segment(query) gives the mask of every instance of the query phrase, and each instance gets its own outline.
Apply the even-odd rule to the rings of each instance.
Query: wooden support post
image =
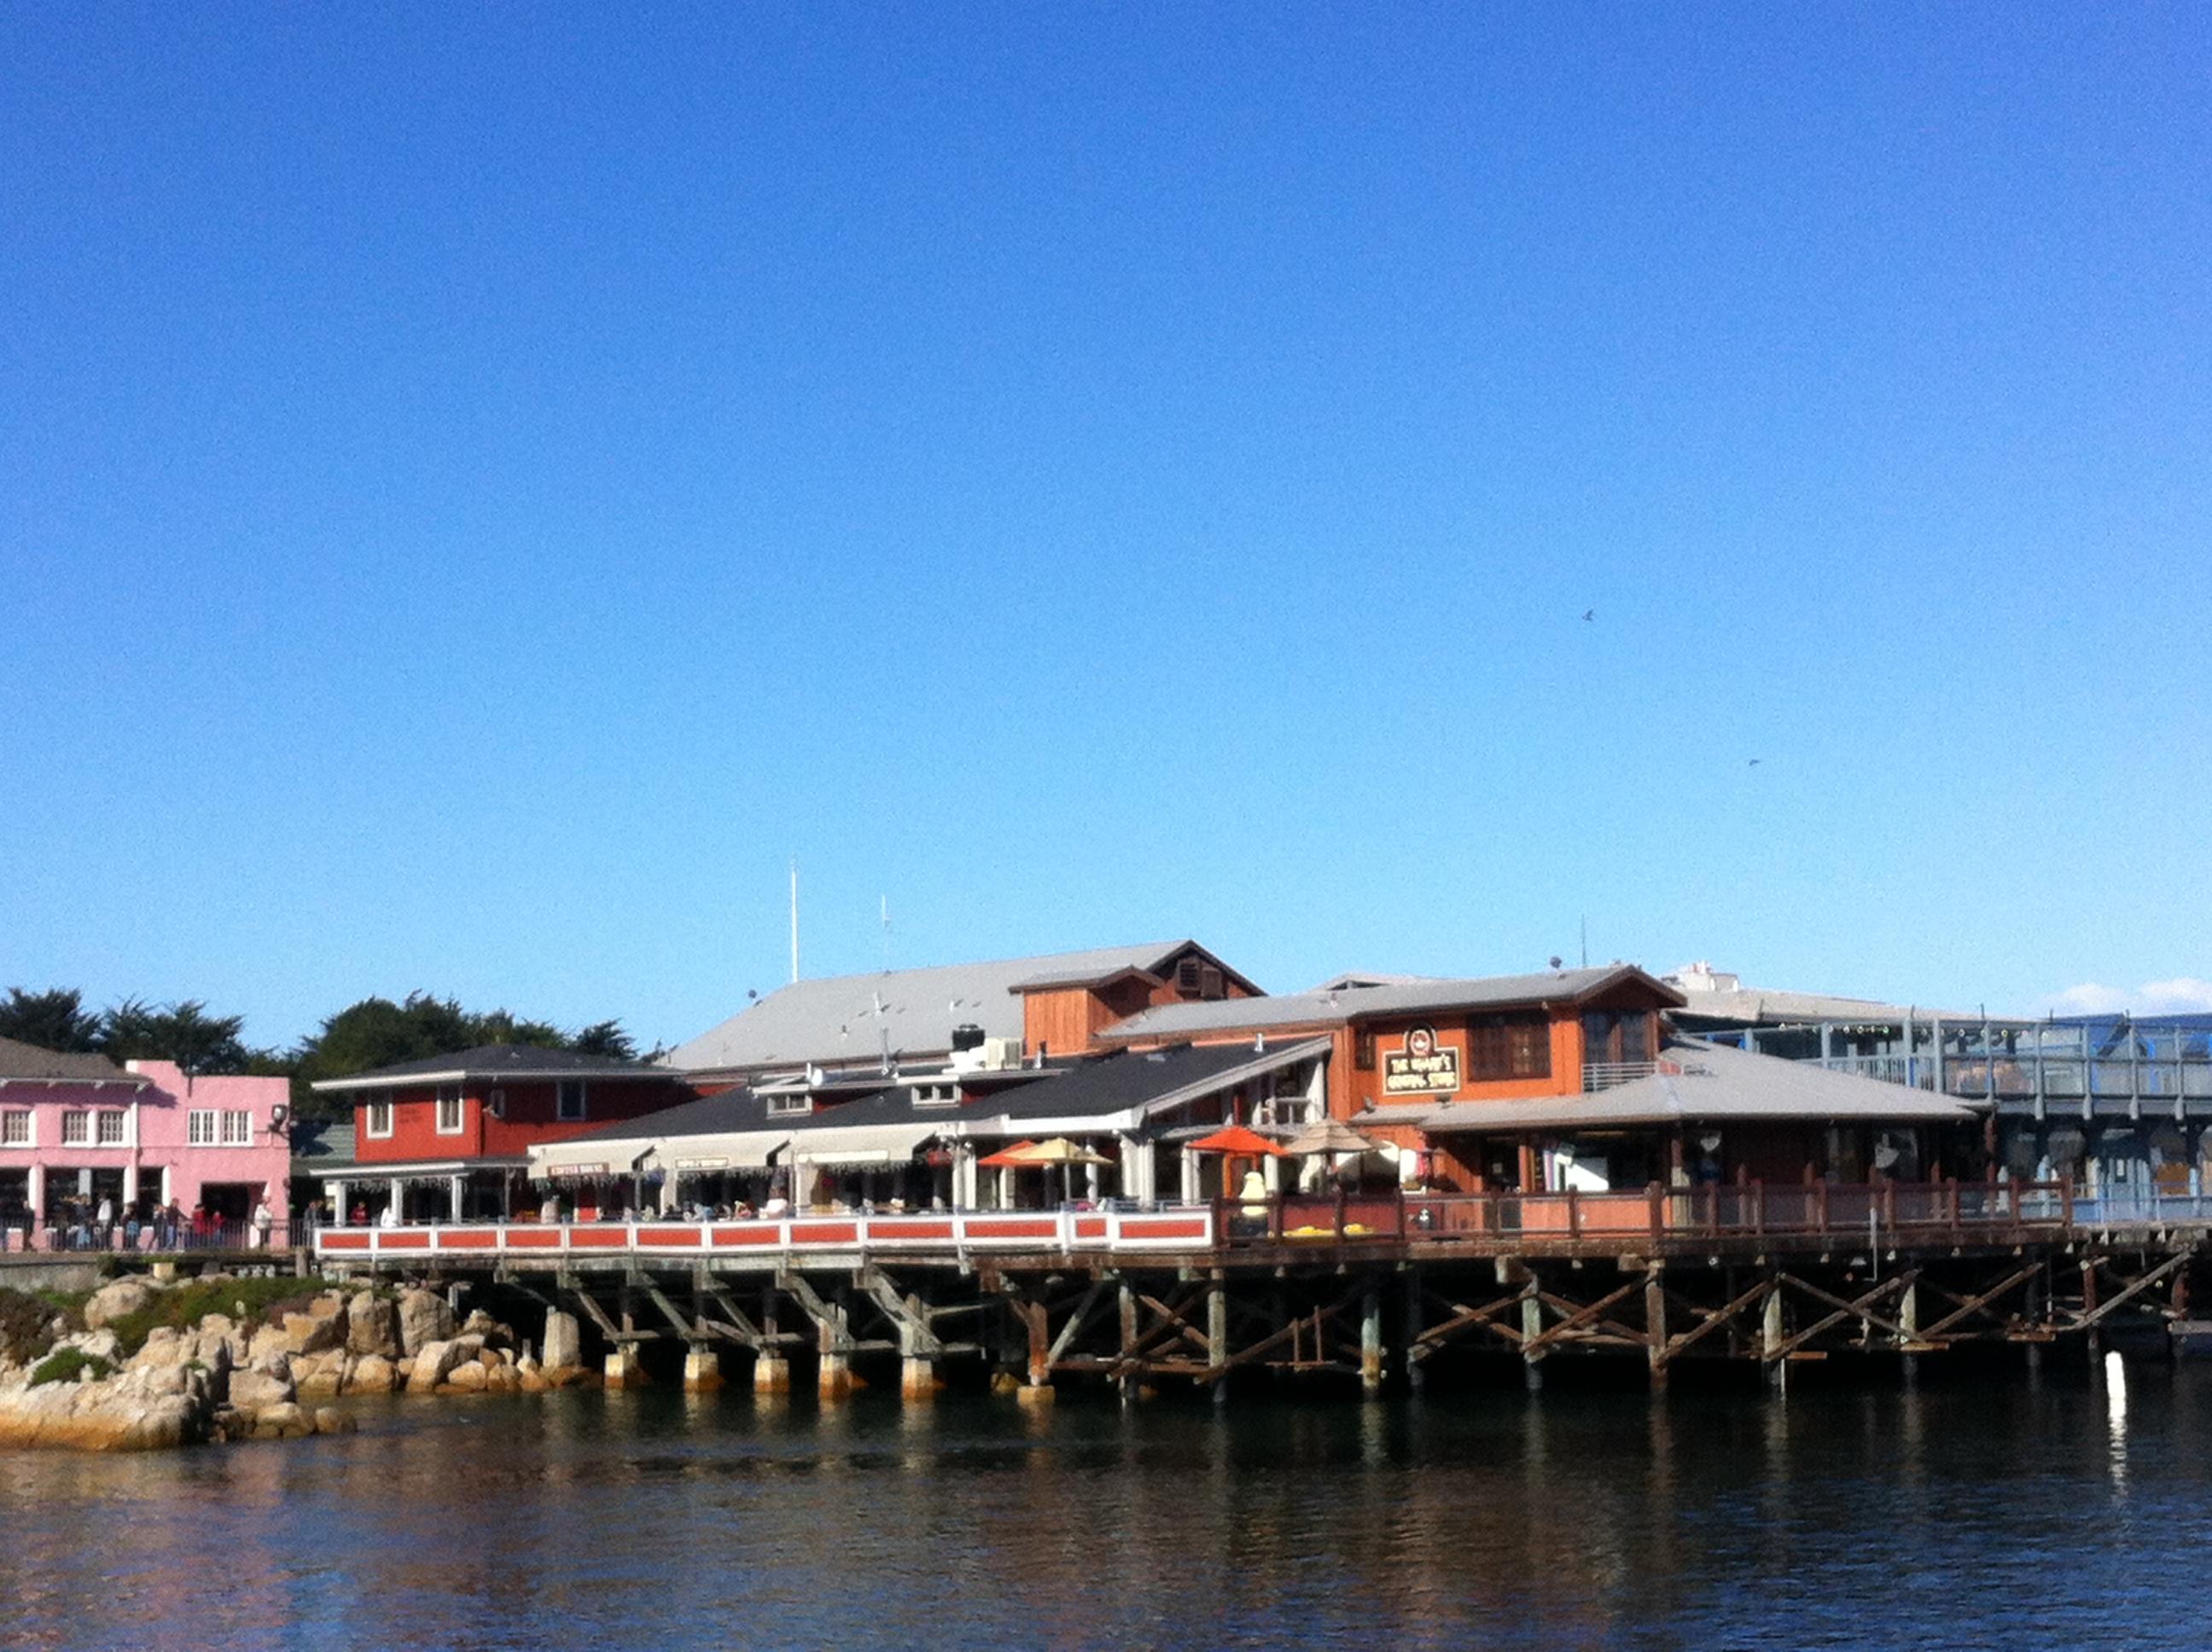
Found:
[[[1898,1316],[1900,1338],[1908,1345],[1917,1343],[1919,1337],[1919,1322],[1917,1310],[1917,1281],[1905,1285],[1900,1295]],[[1902,1357],[1901,1373],[1905,1386],[1909,1389],[1916,1387],[1918,1372],[1918,1356],[1915,1351],[1906,1351]]]
[[[2094,1366],[2100,1356],[2100,1338],[2097,1326],[2101,1316],[2098,1314],[2096,1262],[2085,1256],[2081,1264],[2083,1318],[2087,1327],[2085,1339],[2087,1352]]]
[[[1139,1334],[1138,1303],[1136,1296],[1124,1275],[1119,1284],[1119,1355],[1125,1363],[1118,1385],[1121,1399],[1125,1405],[1139,1398],[1140,1388],[1133,1361]]]
[[[1521,1297],[1521,1342],[1525,1350],[1542,1335],[1542,1305],[1539,1282],[1531,1272],[1527,1278]],[[1541,1354],[1524,1352],[1524,1388],[1530,1393],[1540,1392],[1542,1387]]]
[[[841,1283],[817,1321],[817,1345],[819,1351],[817,1391],[822,1400],[842,1400],[852,1393],[853,1383],[849,1364],[851,1341],[847,1290]]]
[[[1362,1298],[1360,1376],[1363,1395],[1370,1399],[1379,1397],[1382,1389],[1383,1370],[1383,1353],[1382,1343],[1382,1308],[1380,1293],[1370,1286]]]
[[[789,1362],[779,1337],[776,1319],[778,1292],[773,1282],[763,1287],[759,1351],[754,1366],[754,1391],[758,1395],[781,1396],[787,1394],[790,1387]]]
[[[1406,1367],[1407,1385],[1410,1391],[1418,1394],[1425,1388],[1425,1375],[1421,1364],[1413,1355],[1422,1332],[1421,1284],[1418,1271],[1408,1270],[1403,1277],[1403,1315],[1402,1344],[1406,1351]]]
[[[1782,1285],[1778,1278],[1768,1283],[1762,1314],[1761,1352],[1771,1380],[1786,1392],[1786,1361],[1779,1356],[1784,1339],[1784,1324]]]
[[[1647,1359],[1650,1391],[1656,1395],[1665,1393],[1668,1381],[1668,1337],[1665,1291],[1660,1269],[1656,1264],[1648,1269],[1644,1291],[1645,1329],[1648,1339]]]
[[[1217,1270],[1211,1280],[1206,1293],[1207,1321],[1206,1339],[1209,1345],[1209,1363],[1218,1370],[1222,1370],[1226,1364],[1228,1326],[1226,1294],[1221,1276]],[[1215,1405],[1225,1405],[1228,1396],[1227,1377],[1224,1370],[1212,1382],[1212,1398]]]

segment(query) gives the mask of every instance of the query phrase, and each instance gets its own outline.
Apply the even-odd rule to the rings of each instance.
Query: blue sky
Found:
[[[0,325],[0,982],[210,1000],[276,1044],[356,997],[423,987],[574,1023],[617,1015],[648,1042],[695,1034],[785,973],[785,862],[801,859],[809,973],[862,969],[915,964],[1193,933],[1277,990],[1345,968],[1490,974],[1589,951],[1662,969],[1702,956],[1759,983],[2025,1010],[2056,1001],[2209,1002],[2212,482],[2212,32],[2197,8],[1107,8],[566,9],[20,7],[1,19]]]

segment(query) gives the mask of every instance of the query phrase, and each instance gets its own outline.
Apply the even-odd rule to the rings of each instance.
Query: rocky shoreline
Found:
[[[219,1275],[172,1284],[134,1275],[110,1282],[72,1310],[11,1293],[0,1351],[0,1445],[120,1451],[353,1431],[349,1411],[313,1402],[355,1395],[514,1394],[597,1385],[599,1376],[581,1366],[577,1325],[567,1314],[549,1314],[543,1351],[534,1351],[507,1326],[478,1309],[459,1321],[443,1297],[417,1288],[392,1295],[368,1287],[314,1289],[254,1310],[246,1295],[176,1323],[148,1323],[186,1303],[163,1294],[191,1289],[191,1303],[221,1300],[227,1278]]]

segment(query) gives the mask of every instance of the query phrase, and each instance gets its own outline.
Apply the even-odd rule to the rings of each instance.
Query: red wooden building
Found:
[[[504,1216],[530,1205],[526,1175],[531,1146],[568,1139],[616,1121],[641,1117],[693,1098],[683,1076],[660,1066],[534,1047],[496,1045],[398,1065],[313,1085],[318,1092],[346,1096],[355,1107],[354,1162],[320,1167],[327,1199],[338,1222],[395,1212],[395,1219],[455,1220]]]

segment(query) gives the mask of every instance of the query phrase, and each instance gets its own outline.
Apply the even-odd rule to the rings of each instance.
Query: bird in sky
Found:
[[[1756,767],[1760,765],[1762,759],[1754,757],[1749,760],[1748,767]]]
[[[1582,617],[1585,623],[1594,622],[1595,610],[1586,610]]]

